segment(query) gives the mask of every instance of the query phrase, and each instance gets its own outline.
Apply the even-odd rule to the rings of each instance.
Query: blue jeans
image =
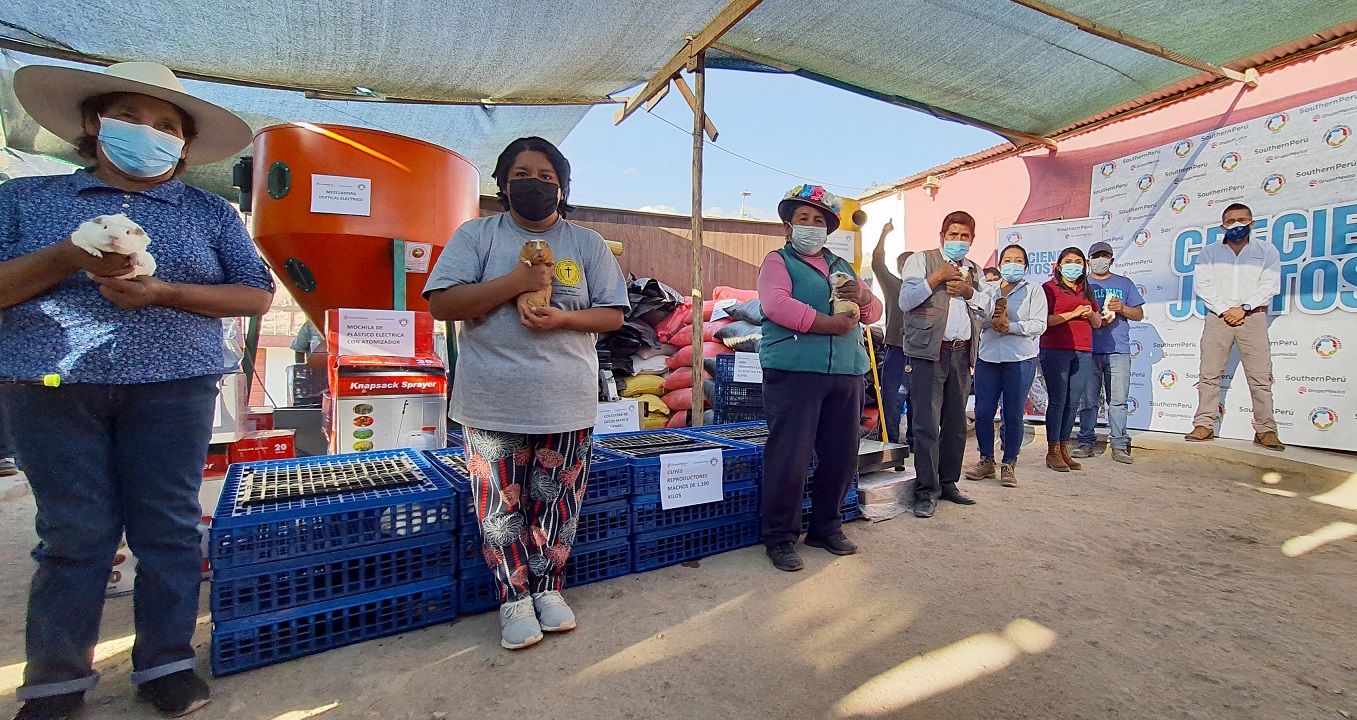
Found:
[[[12,458],[16,458],[16,451],[13,438],[9,430],[7,421],[2,407],[0,407],[0,459]]]
[[[1093,359],[1093,370],[1080,406],[1078,441],[1080,445],[1093,446],[1096,441],[1096,425],[1100,396],[1106,394],[1108,407],[1109,441],[1114,449],[1129,450],[1130,440],[1127,430],[1128,402],[1130,383],[1131,359],[1130,354],[1094,354]]]
[[[30,587],[26,635],[27,664],[19,700],[91,690],[99,679],[90,662],[98,639],[106,585],[123,532],[138,562],[134,587],[135,641],[132,651],[132,683],[139,684],[197,666],[192,641],[197,619],[201,571],[199,488],[211,436],[218,377],[208,376],[175,381],[136,385],[0,386],[0,400],[20,448],[37,509],[35,526],[40,540],[32,555],[38,564]]]
[[[905,382],[904,367],[908,364],[902,348],[887,345],[883,366],[881,381],[882,402],[885,406],[882,410],[882,416],[891,442],[898,443],[903,441],[898,437],[901,415],[905,414],[907,423],[903,443],[913,448],[913,426],[909,421],[912,416],[912,410],[909,406],[909,383]]]
[[[1078,408],[1093,370],[1093,356],[1091,352],[1070,350],[1042,349],[1040,353],[1040,362],[1048,393],[1048,405],[1046,417],[1046,431],[1048,443],[1069,442]]]
[[[1037,359],[1032,358],[1014,362],[990,363],[980,359],[977,363],[974,377],[975,399],[975,431],[981,458],[994,459],[994,425],[992,420],[1003,398],[1002,421],[1003,463],[1013,463],[1017,461],[1024,432],[1024,414],[1026,403],[1035,375]]]

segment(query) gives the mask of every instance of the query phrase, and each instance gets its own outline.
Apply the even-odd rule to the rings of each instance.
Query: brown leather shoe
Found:
[[[1063,442],[1058,444],[1063,460],[1070,470],[1082,470],[1082,464],[1076,461],[1072,456],[1070,451],[1068,442]]]
[[[1285,451],[1286,447],[1279,439],[1277,433],[1273,431],[1268,431],[1260,433],[1255,433],[1254,444],[1265,448],[1271,450],[1279,452]]]
[[[1066,463],[1061,452],[1059,443],[1048,443],[1048,453],[1046,457],[1046,463],[1049,468],[1058,472],[1069,472],[1070,468]]]
[[[996,477],[996,468],[995,461],[991,458],[982,458],[974,466],[966,470],[964,474],[967,479],[978,481],[986,479],[992,479]]]
[[[1000,466],[1000,484],[1004,487],[1017,487],[1016,468],[1016,463],[1002,463]]]
[[[1196,426],[1190,433],[1185,436],[1185,440],[1192,442],[1203,442],[1215,440],[1214,432],[1211,428],[1202,426]]]

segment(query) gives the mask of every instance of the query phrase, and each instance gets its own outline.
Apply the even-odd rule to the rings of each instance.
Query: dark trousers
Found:
[[[904,369],[907,363],[907,359],[902,348],[893,346],[887,346],[881,375],[882,415],[890,442],[913,446],[913,407],[910,401],[910,389],[905,377]],[[906,430],[902,438],[899,434],[900,419],[903,413],[906,417]]]
[[[2,407],[0,407],[0,459],[16,459],[16,452],[14,442],[8,428],[8,424]]]
[[[979,360],[974,372],[975,396],[975,431],[980,457],[994,460],[994,425],[992,420],[1002,400],[1002,427],[1003,463],[1013,463],[1017,461],[1024,433],[1024,415],[1027,399],[1035,376],[1037,357],[1019,361],[995,363]]]
[[[764,455],[764,482],[761,499],[764,543],[770,548],[781,542],[794,542],[799,538],[802,520],[802,499],[813,450],[818,455],[819,464],[812,481],[812,516],[808,536],[822,538],[841,532],[842,517],[840,508],[857,469],[861,412],[864,390],[862,377],[854,375],[829,375],[764,369],[764,403],[769,429]]]
[[[106,585],[122,534],[138,561],[134,586],[135,639],[130,680],[138,685],[197,665],[192,641],[197,621],[201,568],[199,491],[213,425],[217,380],[215,376],[140,385],[63,385],[58,388],[15,386],[0,388],[0,399],[17,443],[37,506],[36,527],[39,543],[32,554],[38,564],[29,590],[24,685],[17,692],[19,700],[92,690],[100,677],[91,666],[104,603]]]
[[[938,360],[911,358],[909,372],[911,388],[910,398],[913,409],[914,437],[918,444],[912,447],[917,479],[915,494],[917,500],[929,499],[935,500],[945,491],[954,491],[961,474],[967,435],[966,405],[971,383],[970,346],[954,347],[945,341]]]

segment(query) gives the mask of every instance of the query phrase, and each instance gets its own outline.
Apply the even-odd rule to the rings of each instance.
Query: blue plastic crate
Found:
[[[759,517],[756,513],[729,518],[725,518],[633,536],[633,572],[642,572],[757,544],[760,539]]]
[[[720,501],[666,510],[662,509],[662,499],[659,494],[633,497],[631,503],[631,525],[633,533],[644,533],[682,525],[688,525],[705,521],[751,513],[758,513],[760,509],[760,493],[757,484],[748,483],[737,486],[725,486],[723,490],[724,498]]]
[[[624,499],[611,502],[582,507],[580,511],[574,545],[578,546],[630,536],[630,504]],[[482,556],[482,544],[478,524],[474,522],[461,526],[458,536],[458,558],[460,566],[485,565]]]
[[[211,662],[213,675],[220,676],[274,664],[339,647],[449,621],[456,617],[457,603],[456,583],[450,578],[442,578],[352,597],[321,602],[281,611],[215,624],[212,634]]]
[[[339,598],[351,597],[388,588],[439,578],[451,578],[455,570],[455,547],[452,533],[448,533],[338,551],[316,556],[216,570],[210,588],[210,600],[213,621],[217,623]]]
[[[396,540],[430,536],[454,531],[458,520],[452,486],[419,452],[410,450],[394,450],[334,456],[321,456],[231,465],[210,530],[209,557],[214,570],[296,558]],[[247,505],[238,502],[246,472],[292,470],[313,472],[322,467],[349,467],[364,461],[380,462],[395,459],[407,463],[422,480],[421,484],[313,497],[287,502]]]
[[[478,568],[462,568],[458,580],[458,611],[460,615],[468,615],[477,614],[497,609],[500,605],[499,586],[490,570],[483,562]]]
[[[624,498],[630,494],[631,482],[631,471],[626,459],[596,445],[591,454],[591,460],[583,504],[588,505]],[[431,465],[447,479],[457,491],[466,495],[468,504],[461,506],[463,519],[475,519],[475,514],[470,504],[471,490],[470,479],[465,467],[464,449],[459,446],[424,452]]]
[[[669,438],[675,436],[721,447],[723,459],[723,484],[732,485],[750,482],[759,483],[762,479],[762,451],[759,446],[728,440],[706,438],[670,429],[666,430],[616,434],[597,439],[596,442],[643,444],[648,437]],[[656,455],[648,457],[629,456],[626,451],[614,450],[625,457],[632,474],[631,495],[654,495],[660,493],[660,457]],[[672,452],[679,453],[688,451],[679,446]]]
[[[840,509],[843,521],[845,522],[861,518],[862,514],[858,504],[856,484],[848,492]],[[801,532],[806,533],[809,529],[811,513],[811,501],[807,498],[803,501],[802,510],[802,523]]]
[[[766,420],[766,413],[761,406],[756,409],[752,408],[741,409],[720,407],[714,410],[714,420],[719,424],[754,422]]]
[[[563,581],[566,588],[594,583],[626,575],[631,572],[632,545],[629,538],[623,537],[574,547],[564,569]]]

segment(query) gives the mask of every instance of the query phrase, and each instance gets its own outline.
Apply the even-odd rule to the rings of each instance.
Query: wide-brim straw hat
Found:
[[[778,212],[781,219],[785,222],[790,224],[796,205],[801,204],[807,205],[820,210],[826,219],[827,233],[833,233],[838,229],[841,223],[839,215],[843,205],[842,200],[820,186],[810,185],[801,185],[789,191],[779,203]]]
[[[75,144],[85,135],[80,106],[85,99],[111,93],[132,93],[150,96],[169,102],[194,118],[198,137],[189,143],[185,160],[192,165],[210,164],[230,158],[252,142],[253,133],[248,124],[229,110],[190,95],[167,67],[153,62],[125,62],[109,66],[103,72],[46,65],[29,65],[21,68],[14,74],[14,91],[23,108],[35,121],[58,137]]]

